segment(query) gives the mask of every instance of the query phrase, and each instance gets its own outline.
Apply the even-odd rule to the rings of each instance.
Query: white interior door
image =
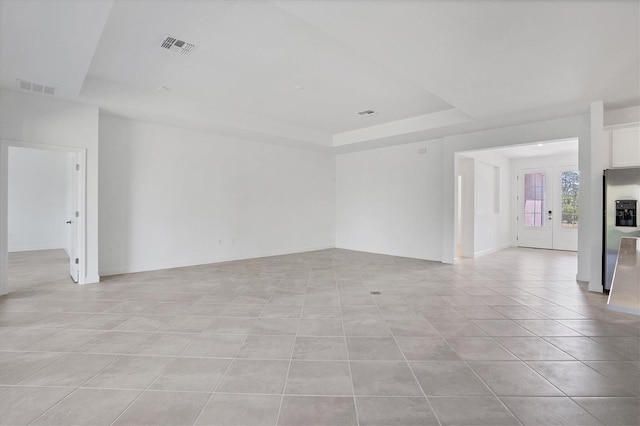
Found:
[[[78,226],[78,222],[79,202],[78,197],[79,173],[78,174],[79,165],[76,153],[71,156],[70,173],[70,180],[71,186],[69,212],[67,221],[68,231],[68,240],[70,263],[70,275],[74,282],[79,282],[79,267],[78,244],[78,237],[79,233]]]
[[[518,171],[518,187],[517,240],[518,246],[536,248],[577,251],[578,206],[577,199],[579,183],[577,166],[567,166],[563,167],[522,169]]]

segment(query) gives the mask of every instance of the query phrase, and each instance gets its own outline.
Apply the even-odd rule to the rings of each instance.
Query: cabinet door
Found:
[[[627,167],[640,166],[640,128],[635,127],[633,128],[619,129],[611,131],[611,166],[615,168],[618,167]]]

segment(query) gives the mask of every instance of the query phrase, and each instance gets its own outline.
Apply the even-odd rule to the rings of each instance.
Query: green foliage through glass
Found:
[[[561,226],[565,228],[578,228],[579,213],[578,211],[579,201],[579,171],[564,171],[561,176],[562,194],[562,221]]]

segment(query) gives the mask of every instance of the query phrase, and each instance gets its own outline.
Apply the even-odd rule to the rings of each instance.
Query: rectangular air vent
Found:
[[[195,45],[176,38],[170,35],[166,35],[161,45],[162,48],[182,54],[186,55],[190,53],[195,47]]]
[[[43,85],[45,84],[32,83],[28,81],[18,79],[17,81],[20,89],[34,92],[38,93],[42,93],[50,95],[54,95],[55,91],[54,87]]]

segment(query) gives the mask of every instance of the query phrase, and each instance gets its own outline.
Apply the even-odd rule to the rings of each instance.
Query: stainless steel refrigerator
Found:
[[[621,237],[640,237],[640,229],[637,214],[640,197],[640,166],[631,168],[609,169],[604,171],[604,217],[603,232],[603,285],[605,292],[610,290],[619,249]]]

